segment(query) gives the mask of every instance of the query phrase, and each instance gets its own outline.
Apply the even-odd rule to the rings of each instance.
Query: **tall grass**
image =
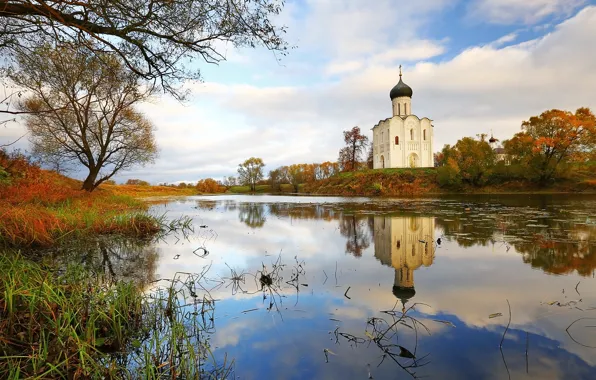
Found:
[[[6,178],[0,184],[0,246],[21,247],[39,246],[43,247],[52,246],[71,239],[92,236],[100,234],[115,234],[138,237],[146,237],[156,234],[162,229],[163,219],[147,214],[148,204],[133,197],[140,194],[136,186],[107,186],[91,193],[81,190],[81,182],[43,169],[31,164],[23,155],[10,155],[0,150],[0,165]],[[169,194],[175,191],[180,194],[180,189],[145,186],[143,195],[156,195]]]
[[[146,293],[134,282],[104,283],[79,267],[70,266],[64,270],[40,266],[17,254],[0,256],[0,270],[4,275],[0,279],[0,379],[40,378],[142,378],[146,379],[179,378],[227,378],[231,363],[215,364],[208,342],[208,335],[213,327],[214,302],[200,286],[201,277],[191,275],[176,279],[159,291]],[[188,304],[189,298],[195,302]]]

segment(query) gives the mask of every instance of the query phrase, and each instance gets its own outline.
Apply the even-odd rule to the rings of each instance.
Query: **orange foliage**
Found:
[[[225,187],[220,185],[218,182],[211,178],[207,178],[201,180],[197,182],[196,188],[198,192],[212,194],[217,193],[221,193],[226,191]]]
[[[303,192],[329,195],[350,196],[372,196],[376,195],[385,196],[410,196],[423,194],[437,190],[436,181],[436,173],[432,169],[423,171],[408,169],[402,169],[389,172],[373,170],[368,171],[356,172],[348,176],[337,176],[307,184]]]
[[[139,213],[139,217],[115,218],[121,213],[139,207],[129,199],[115,197],[113,192],[100,189],[92,193],[81,190],[81,182],[38,167],[29,163],[25,157],[20,155],[9,155],[0,150],[0,165],[9,175],[9,182],[0,184],[0,243],[16,246],[51,246],[63,237],[85,232],[131,234],[138,236],[144,236],[155,231],[157,227],[150,219]]]

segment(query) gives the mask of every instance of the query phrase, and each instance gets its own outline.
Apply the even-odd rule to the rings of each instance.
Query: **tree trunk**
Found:
[[[97,168],[94,168],[90,169],[89,173],[86,179],[84,180],[82,188],[84,190],[91,192],[95,189],[95,182],[97,177],[99,173],[99,169]]]

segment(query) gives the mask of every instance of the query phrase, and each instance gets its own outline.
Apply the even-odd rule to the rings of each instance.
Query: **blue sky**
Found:
[[[506,139],[519,130],[522,121],[547,109],[556,108],[574,110],[581,106],[595,107],[596,69],[596,50],[592,48],[596,29],[596,1],[572,0],[407,0],[297,0],[288,2],[276,22],[288,26],[287,41],[296,47],[285,57],[278,57],[264,49],[241,49],[220,45],[228,60],[218,65],[200,64],[204,82],[186,84],[193,94],[184,105],[164,95],[141,107],[156,126],[161,158],[153,165],[121,173],[116,179],[141,178],[154,182],[196,181],[201,178],[234,175],[238,164],[250,156],[262,157],[269,170],[285,164],[335,160],[342,145],[342,131],[357,125],[370,136],[370,128],[392,112],[388,93],[398,79],[398,65],[404,65],[404,81],[413,88],[412,110],[416,114],[434,119],[434,151],[463,137],[493,131],[497,138]],[[22,133],[23,125],[14,124],[0,130],[0,144]]]

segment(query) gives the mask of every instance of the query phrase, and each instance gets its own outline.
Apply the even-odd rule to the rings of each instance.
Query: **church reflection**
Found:
[[[392,292],[402,303],[403,307],[415,295],[414,272],[422,266],[431,266],[434,260],[434,234],[435,224],[434,217],[410,216],[374,216],[373,228],[375,257],[384,265],[393,267],[395,271],[394,282]]]

